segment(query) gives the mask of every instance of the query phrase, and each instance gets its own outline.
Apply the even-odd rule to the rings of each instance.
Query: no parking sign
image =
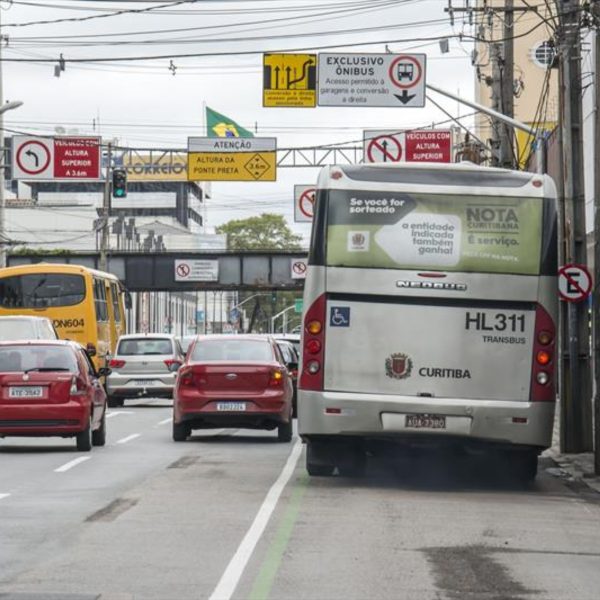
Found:
[[[567,264],[560,268],[558,274],[558,283],[559,293],[562,299],[573,303],[581,302],[587,299],[592,289],[592,278],[590,273],[585,265],[573,264]]]

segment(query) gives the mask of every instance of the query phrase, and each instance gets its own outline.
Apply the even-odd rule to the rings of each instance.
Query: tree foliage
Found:
[[[302,237],[292,232],[283,215],[264,213],[259,216],[232,220],[216,228],[217,234],[227,234],[227,246],[229,250],[239,251],[250,250],[301,250]]]

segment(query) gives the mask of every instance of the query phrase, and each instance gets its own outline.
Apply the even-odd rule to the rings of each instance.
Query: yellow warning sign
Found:
[[[317,55],[313,54],[263,54],[263,107],[316,107]]]
[[[244,152],[210,153],[206,152],[193,152],[188,154],[188,180],[193,181],[276,181],[276,152],[262,152],[258,153]]]

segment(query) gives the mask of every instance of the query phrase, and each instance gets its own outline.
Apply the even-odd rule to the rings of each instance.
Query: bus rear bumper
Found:
[[[544,449],[551,445],[555,408],[555,403],[544,402],[502,401],[452,398],[424,398],[404,396],[381,396],[374,394],[362,394],[335,392],[316,392],[299,390],[298,407],[298,431],[304,440],[319,436],[351,436],[355,438],[383,438],[400,442],[422,438],[443,440],[450,438],[506,445],[528,446]],[[407,426],[407,415],[428,415],[441,416],[445,426],[441,428]]]

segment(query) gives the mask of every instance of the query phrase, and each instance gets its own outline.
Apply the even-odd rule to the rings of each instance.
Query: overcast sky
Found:
[[[27,0],[1,3],[0,21],[4,41],[2,59],[50,59],[52,63],[3,62],[3,98],[24,101],[23,107],[5,114],[6,129],[46,135],[64,131],[99,135],[133,147],[186,147],[187,136],[203,136],[203,102],[262,136],[276,136],[280,147],[310,146],[346,142],[360,144],[363,130],[426,126],[447,120],[447,116],[430,103],[424,108],[355,108],[275,109],[262,107],[262,52],[317,51],[322,47],[353,52],[422,52],[427,54],[427,81],[472,100],[474,77],[469,55],[473,44],[451,38],[449,53],[441,55],[438,38],[466,31],[460,22],[452,26],[444,9],[447,0],[238,0],[171,2],[68,0]],[[228,219],[267,211],[283,213],[293,225],[293,185],[314,183],[319,170],[310,168],[279,169],[276,183],[214,183],[208,207],[209,228]],[[442,97],[432,94],[453,116],[468,114],[470,110]],[[61,52],[67,63],[60,77],[53,76]],[[70,63],[69,59],[101,59],[113,59],[102,63]],[[114,15],[116,11],[143,10],[153,7],[152,11]],[[55,23],[27,24],[59,19],[78,19]],[[298,232],[307,233],[307,225],[296,225]],[[150,60],[132,60],[151,56],[165,56]],[[197,55],[189,58],[174,57],[183,54]]]

